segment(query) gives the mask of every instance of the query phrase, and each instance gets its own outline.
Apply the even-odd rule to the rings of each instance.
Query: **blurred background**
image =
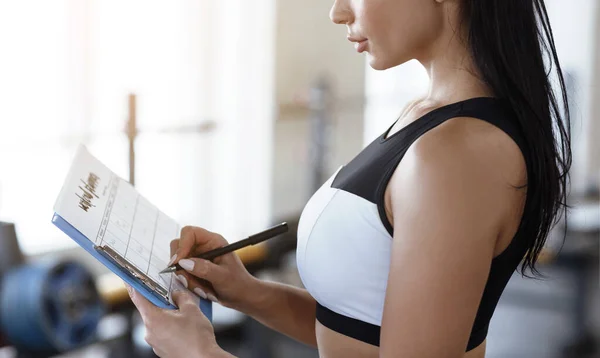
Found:
[[[0,357],[153,357],[152,350],[145,344],[143,328],[121,282],[52,224],[53,207],[78,145],[83,142],[93,154],[124,179],[130,180],[145,197],[183,225],[198,225],[220,233],[232,242],[285,220],[292,226],[288,235],[239,253],[249,270],[258,277],[302,286],[295,267],[295,229],[303,206],[324,180],[390,125],[407,102],[425,92],[428,77],[415,61],[383,72],[372,71],[346,40],[346,28],[332,24],[327,16],[332,1],[314,0],[171,0],[0,0],[0,317]],[[524,279],[516,274],[509,284],[491,323],[487,357],[600,357],[600,297],[598,269],[600,223],[600,5],[597,0],[546,0],[559,54],[568,83],[571,103],[574,159],[567,237],[563,247],[564,220],[558,225],[541,259],[545,280]],[[266,328],[242,314],[214,305],[214,326],[221,347],[240,357],[318,357],[317,352]],[[11,303],[17,296],[28,309],[16,313]]]

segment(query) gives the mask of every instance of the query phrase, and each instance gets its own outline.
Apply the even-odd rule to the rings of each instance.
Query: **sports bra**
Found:
[[[450,119],[458,117],[472,117],[488,122],[504,131],[516,142],[524,156],[526,163],[530,163],[527,148],[516,117],[503,100],[490,97],[479,97],[458,102],[434,109],[388,137],[391,127],[366,147],[351,161],[337,170],[308,201],[301,215],[298,228],[297,263],[302,283],[317,302],[316,318],[323,325],[339,333],[379,347],[380,330],[391,257],[393,229],[385,214],[384,195],[388,182],[403,156],[414,141],[426,132]],[[471,332],[466,351],[473,349],[482,343],[487,335],[489,323],[499,299],[508,281],[526,253],[524,232],[521,225],[507,248],[494,258]],[[528,200],[526,200],[524,213],[527,212]]]

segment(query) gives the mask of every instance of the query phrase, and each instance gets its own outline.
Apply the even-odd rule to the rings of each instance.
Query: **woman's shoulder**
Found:
[[[522,151],[512,135],[502,128],[487,121],[472,117],[455,117],[443,123],[417,139],[414,144],[412,152],[417,157],[434,163],[443,161],[457,167],[461,167],[468,172],[475,171],[482,171],[492,179],[498,176],[511,182],[518,182],[524,179],[525,168],[525,161]]]
[[[510,190],[516,186],[522,186],[526,181],[526,167],[524,158],[518,145],[506,132],[491,123],[472,117],[456,117],[445,122],[417,138],[407,151],[397,168],[390,182],[391,196],[393,201],[394,191],[412,190],[408,186],[419,185],[429,192],[436,192],[462,190],[464,199],[469,201],[469,196],[473,196],[473,200],[487,198],[486,201],[495,201],[500,206],[511,207],[513,203],[506,190]]]

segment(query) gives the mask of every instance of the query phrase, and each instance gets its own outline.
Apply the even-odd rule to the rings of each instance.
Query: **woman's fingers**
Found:
[[[192,276],[187,273],[183,272],[178,272],[174,275],[177,282],[175,285],[177,291],[182,286],[186,289],[193,292],[198,296],[205,299],[208,299],[208,292],[214,297],[214,290],[211,285],[205,282],[201,283]]]
[[[216,297],[213,285],[218,285],[226,281],[228,277],[228,273],[226,269],[208,260],[193,258],[179,260],[179,265],[187,271],[183,276],[181,272],[178,272],[178,279],[185,284],[187,284],[188,289],[192,290],[197,287],[204,291],[208,297],[210,299],[214,301],[210,296]],[[199,291],[198,293],[202,298],[202,295]]]
[[[193,292],[198,296],[204,299],[208,299],[214,302],[217,302],[216,294],[213,287],[208,281],[195,277],[190,274],[185,272],[181,272],[176,275],[177,280],[183,284],[187,289]]]
[[[178,248],[176,254],[178,258],[182,258],[190,256],[192,250],[195,245],[202,245],[209,241],[207,237],[204,232],[199,232],[198,228],[190,226],[186,226],[181,229],[180,239],[178,242]]]
[[[216,264],[208,260],[196,258],[187,258],[179,261],[179,265],[185,270],[194,276],[199,278],[204,279],[214,284],[218,284],[224,282],[229,277],[227,269]]]
[[[132,301],[138,310],[142,318],[145,323],[151,321],[153,317],[159,313],[160,309],[153,304],[149,301],[142,295],[136,292],[134,288],[129,285],[130,284],[125,283],[127,290]]]
[[[213,285],[220,285],[227,282],[229,274],[227,269],[216,264],[210,261],[199,259],[193,257],[205,252],[221,247],[225,246],[229,243],[222,236],[218,234],[199,227],[189,226],[185,226],[181,231],[180,238],[170,241],[170,248],[172,257],[169,266],[177,262],[185,271],[179,270],[176,273],[177,280],[190,290],[200,297],[211,300],[216,302],[217,300]],[[222,257],[217,259],[218,263]]]
[[[199,305],[199,298],[194,295],[187,290],[182,289],[178,289],[171,292],[173,301],[180,311],[185,311],[191,308],[197,309]]]
[[[177,259],[185,258],[192,255],[195,251],[204,252],[227,245],[227,241],[220,235],[209,231],[200,227],[186,226],[181,231],[180,239],[178,242],[178,248],[176,254]]]

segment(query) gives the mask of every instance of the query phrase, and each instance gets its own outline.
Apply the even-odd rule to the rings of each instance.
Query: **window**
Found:
[[[73,242],[50,223],[53,206],[78,144],[82,142],[102,161],[123,178],[128,178],[128,142],[124,130],[127,118],[129,93],[136,93],[139,135],[136,144],[136,187],[151,201],[184,225],[198,225],[223,234],[232,242],[268,224],[270,201],[270,146],[272,114],[272,29],[269,24],[275,7],[271,0],[250,6],[241,0],[218,2],[207,0],[164,1],[150,2],[138,0],[24,0],[0,3],[0,45],[3,55],[0,62],[0,219],[16,223],[21,246],[26,255],[73,246]],[[199,130],[207,121],[216,124],[211,132]],[[242,33],[254,37],[250,44],[241,40]]]

